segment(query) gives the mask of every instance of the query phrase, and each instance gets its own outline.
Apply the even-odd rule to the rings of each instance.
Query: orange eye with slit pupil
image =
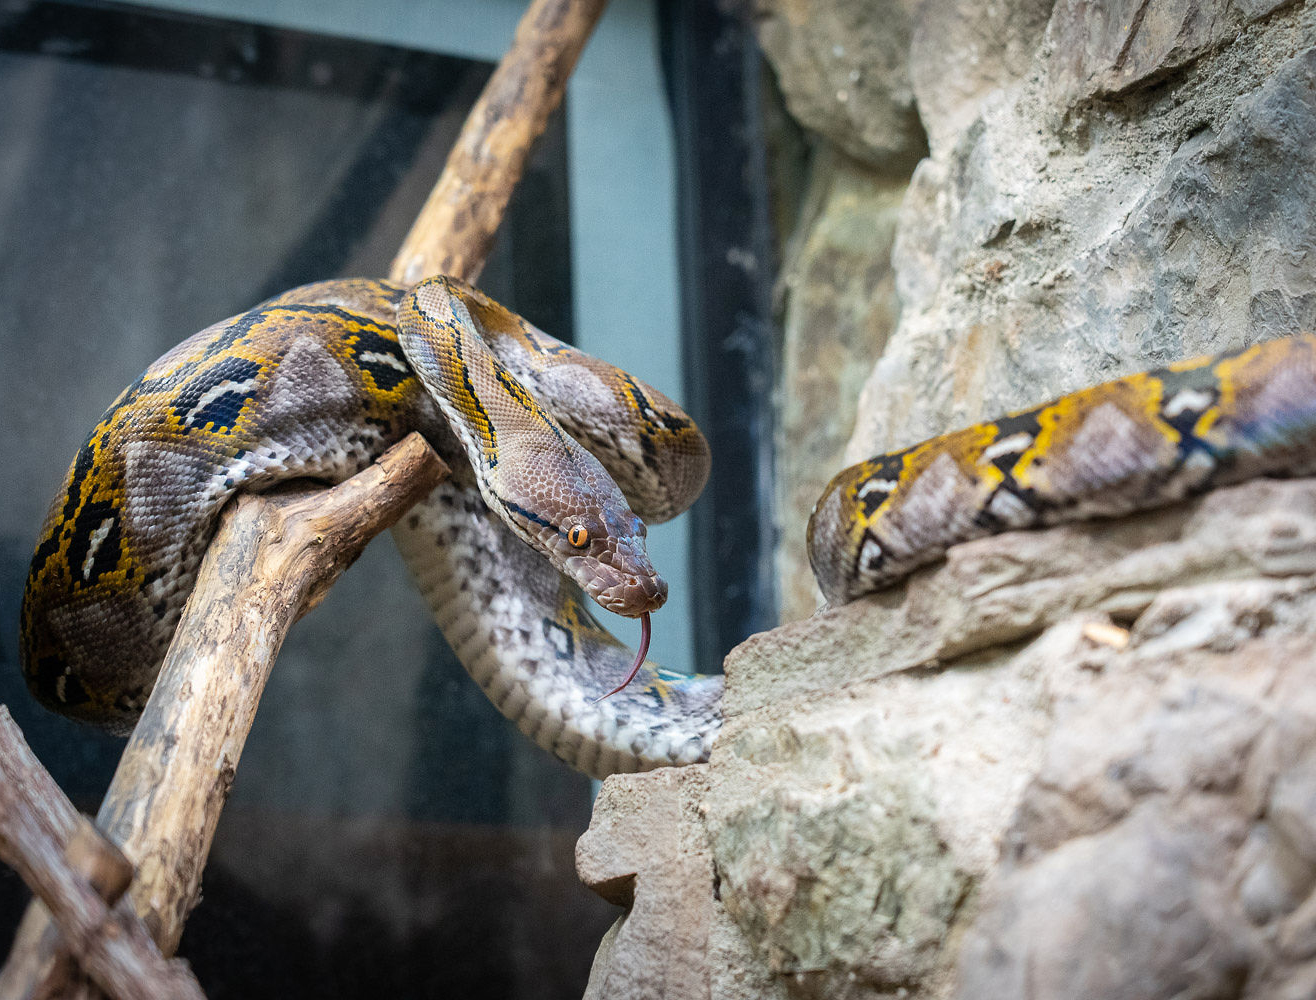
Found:
[[[589,539],[588,531],[582,526],[578,524],[570,527],[567,537],[570,544],[577,548],[583,548],[587,543]]]

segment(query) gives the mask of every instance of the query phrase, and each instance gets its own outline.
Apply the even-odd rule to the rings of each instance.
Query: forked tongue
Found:
[[[646,611],[640,616],[641,624],[641,637],[636,657],[625,679],[615,688],[595,700],[595,704],[623,690],[633,679],[644,662],[649,647],[651,635],[650,613]]]

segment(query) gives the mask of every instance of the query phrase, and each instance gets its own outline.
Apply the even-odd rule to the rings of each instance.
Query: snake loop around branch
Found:
[[[76,456],[45,521],[30,569],[22,613],[23,664],[30,688],[44,703],[71,716],[120,730],[130,727],[145,704],[220,509],[236,490],[261,490],[293,477],[341,482],[411,431],[421,431],[456,472],[393,530],[395,538],[457,656],[500,709],[534,740],[570,764],[595,775],[704,759],[720,722],[721,677],[677,675],[645,662],[635,683],[604,700],[631,669],[632,655],[594,619],[584,595],[619,613],[638,616],[661,606],[667,591],[644,552],[645,521],[671,518],[691,503],[708,475],[708,447],[690,419],[666,397],[631,376],[550,337],[466,284],[437,276],[412,288],[360,278],[299,287],[196,334],[155,362],[111,404]]]

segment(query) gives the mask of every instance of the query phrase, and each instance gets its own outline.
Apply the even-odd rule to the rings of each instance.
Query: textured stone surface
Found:
[[[674,951],[638,944],[601,950],[595,972],[643,985],[606,996],[684,996],[650,991],[675,960],[715,998],[1157,998],[1309,996],[1316,970],[1316,584],[1316,480],[1247,483],[1180,507],[1112,522],[1003,536],[964,545],[905,588],[756,637],[728,658],[728,724],[708,766],[607,779],[589,835],[585,879],[616,897],[614,873],[638,871],[631,922],[649,907],[676,913],[707,942],[701,962],[690,936],[663,931]],[[903,660],[883,644],[898,617],[927,627],[929,647]],[[670,880],[675,859],[696,856],[681,880]],[[984,586],[948,603],[976,575]],[[674,898],[644,902],[647,885]]]
[[[812,166],[813,183],[803,210],[807,217],[780,278],[785,303],[780,382],[790,390],[779,395],[777,430],[777,516],[781,541],[778,554],[783,619],[792,620],[812,614],[819,600],[808,566],[804,529],[814,502],[837,469],[854,424],[858,396],[871,366],[870,359],[881,351],[900,314],[889,259],[905,184],[882,179],[843,155],[823,151]]]
[[[925,150],[925,140],[915,107],[907,60],[914,0],[755,0],[757,37],[775,72],[791,113],[802,125],[821,134],[851,155],[889,172],[906,172]]]
[[[596,802],[598,820],[577,843],[577,870],[583,882],[609,901],[629,908],[604,938],[596,957],[584,1000],[619,998],[703,1000],[710,997],[709,930],[714,906],[711,859],[702,830],[683,815],[701,791],[697,777],[702,765],[680,771],[666,769],[655,772],[647,782],[609,782]]]
[[[1076,75],[1057,39],[1082,32],[1094,14],[1059,4],[1046,30],[1055,48],[1043,43],[1028,75],[948,111],[953,134],[918,166],[905,203],[894,255],[902,317],[866,386],[847,460],[851,461],[1127,372],[1316,326],[1316,213],[1316,5],[1290,4],[1219,39],[1173,48],[1159,68],[1144,66],[1120,85],[1119,97],[1094,98],[1067,109],[1054,94],[1074,92]],[[1084,66],[1111,63],[1110,41],[1098,31]],[[936,99],[919,102],[934,137]]]
[[[1038,773],[1025,792],[1004,840],[1009,846],[965,941],[957,997],[1261,997],[1310,998],[1316,985],[1316,851],[1316,693],[1312,688],[1311,616],[1316,607],[1308,582],[1298,590],[1277,580],[1245,587],[1196,588],[1163,594],[1142,618],[1128,655],[1110,658],[1093,682],[1060,704]]]
[[[958,137],[974,123],[984,103],[1024,77],[1033,67],[1035,54],[1042,41],[1054,0],[1013,0],[1007,3],[929,2],[917,7],[911,41],[909,73],[933,158],[943,159]]]
[[[1110,97],[1159,81],[1215,47],[1231,42],[1250,25],[1293,0],[1183,0],[1171,3],[1150,3],[1145,0],[1062,0],[1056,6],[1046,33],[1050,67],[1050,94],[1069,108],[1093,97]]]
[[[1162,512],[970,542],[897,588],[752,638],[728,656],[727,726],[707,766],[675,777],[610,778],[604,790],[675,781],[682,846],[700,857],[679,891],[706,928],[701,982],[715,998],[1207,1000],[1295,1000],[1316,994],[1316,480],[1248,483]],[[1134,370],[1316,326],[1316,2],[1203,0],[869,3],[861,25],[852,4],[774,0],[760,34],[797,117],[862,164],[821,150],[811,164],[812,201],[788,254],[781,494],[786,537],[836,431],[818,413],[819,401],[846,393],[867,310],[897,322],[875,350],[845,460],[852,461]],[[890,279],[882,260],[895,145],[867,144],[824,97],[837,83],[823,43],[890,29],[883,44],[908,46],[905,77],[878,59],[890,100],[907,78],[930,143],[902,202],[891,256],[897,301],[877,290]],[[781,558],[791,614],[808,605],[798,555]],[[650,815],[635,811],[621,825],[661,843]],[[614,946],[595,976],[643,953]],[[594,817],[600,831],[619,817],[606,793]],[[698,949],[681,945],[682,964],[694,966]]]

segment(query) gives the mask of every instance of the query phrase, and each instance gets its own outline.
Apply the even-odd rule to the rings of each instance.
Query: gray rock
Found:
[[[1030,998],[1295,1000],[1316,994],[1316,479],[1249,483],[1159,512],[973,541],[890,590],[749,639],[727,657],[726,727],[706,767],[608,779],[594,816],[588,879],[605,891],[628,871],[636,902],[594,970],[608,997],[653,996],[652,983],[690,982],[710,998]],[[1128,372],[1316,326],[1316,2],[1029,0],[985,5],[932,0],[915,7],[776,0],[760,32],[795,114],[864,164],[822,154],[787,275],[783,512],[799,518],[807,477],[823,475],[801,453],[836,448],[818,408],[854,376],[846,351],[880,351],[861,397],[848,462]],[[931,141],[904,197],[891,256],[899,307],[897,326],[865,339],[865,310],[896,317],[884,263],[890,169],[909,142],[872,141],[825,96],[847,56],[881,31],[911,54],[903,77],[889,48],[875,59],[886,100],[899,108],[906,79]],[[640,931],[646,885],[677,898],[692,932]],[[660,785],[667,805],[647,811],[634,805]],[[798,555],[786,555],[786,574],[804,574]]]
[[[1050,18],[1054,0],[1015,0],[1007,3],[924,2],[916,9],[911,45],[909,71],[922,122],[927,131],[932,157],[940,161],[980,115],[982,106],[995,95],[1025,78],[1034,69],[1034,60]]]
[[[851,155],[891,173],[904,174],[925,151],[926,143],[914,104],[907,60],[914,0],[755,0],[756,37],[774,69],[791,114],[805,127],[821,134]]]
[[[984,96],[946,154],[921,162],[906,200],[893,257],[902,312],[900,322],[868,380],[846,458],[850,462],[1128,372],[1316,326],[1316,275],[1303,248],[1316,244],[1316,7],[1290,4],[1186,63],[1163,66],[1154,87],[1061,114],[1052,98],[1056,55],[1043,45],[1031,76]],[[1058,8],[1047,31],[1054,33],[1069,8]],[[949,115],[957,127],[967,118],[962,107]]]
[[[1144,0],[1062,0],[1056,6],[1046,33],[1052,97],[1070,108],[1090,99],[1111,97],[1154,84],[1215,47],[1230,42],[1248,27],[1293,0],[1184,0],[1172,3],[1149,3]]]
[[[699,768],[607,779],[588,835],[586,881],[606,888],[616,872],[637,872],[632,916],[678,908],[708,944],[701,961],[687,934],[665,932],[645,945],[600,954],[597,974],[661,982],[673,960],[718,998],[1140,997],[1296,997],[1311,986],[1316,935],[1316,480],[1250,482],[1171,509],[1113,521],[1000,536],[962,546],[904,587],[755,637],[728,657],[728,722],[709,763]],[[641,904],[646,884],[670,896]],[[665,807],[642,808],[644,796],[664,797]],[[609,997],[665,995],[620,990]]]
[[[791,250],[780,280],[784,295],[784,335],[781,356],[781,383],[790,389],[779,396],[776,445],[779,537],[778,562],[784,620],[806,617],[817,608],[818,596],[807,562],[804,528],[815,501],[839,467],[854,424],[857,401],[874,356],[880,353],[899,316],[889,256],[904,183],[884,180],[843,155],[824,149],[812,165],[813,181],[804,210],[809,219]]]

